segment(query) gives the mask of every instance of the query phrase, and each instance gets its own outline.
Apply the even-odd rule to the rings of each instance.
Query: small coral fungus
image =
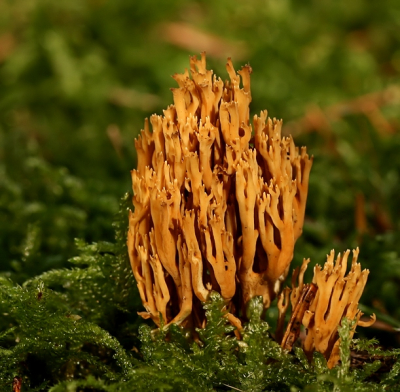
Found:
[[[292,308],[292,316],[281,344],[283,348],[292,348],[294,336],[301,323],[306,327],[307,333],[303,347],[306,354],[311,357],[314,350],[322,353],[328,361],[328,365],[331,369],[339,360],[339,349],[338,328],[343,317],[355,322],[354,327],[351,332],[352,337],[357,325],[366,327],[372,325],[375,321],[375,315],[368,321],[359,320],[363,314],[358,308],[358,304],[366,283],[369,271],[365,270],[361,271],[361,265],[357,262],[359,252],[358,247],[353,253],[351,268],[346,277],[347,262],[350,251],[346,251],[343,255],[339,254],[334,264],[334,250],[329,254],[323,268],[318,265],[314,268],[314,277],[311,285],[304,285],[302,279],[310,259],[304,260],[300,270],[295,269],[292,280],[292,289],[290,297]],[[281,293],[279,304],[281,312],[281,319],[287,307],[282,305],[285,293]],[[299,283],[296,288],[296,279]],[[287,297],[285,301],[288,304]]]
[[[205,322],[202,306],[212,291],[218,292],[225,301],[228,320],[240,330],[247,302],[255,296],[262,296],[265,310],[281,291],[281,285],[288,273],[296,241],[302,233],[312,158],[308,156],[305,147],[297,148],[291,137],[281,137],[282,121],[268,118],[265,110],[250,123],[249,107],[251,100],[250,77],[252,70],[248,64],[236,73],[229,58],[226,67],[230,80],[225,83],[206,68],[206,58],[204,52],[200,59],[190,57],[190,72],[173,75],[179,87],[172,89],[174,103],[165,110],[163,116],[153,115],[150,120],[152,133],[147,120],[136,142],[138,166],[132,173],[134,211],[129,217],[128,247],[131,264],[145,310],[139,314],[145,318],[152,318],[157,325],[173,323],[201,327]],[[303,311],[308,321],[315,318],[314,327],[320,318],[321,301],[327,301],[331,289],[319,286],[331,284],[319,277],[316,269],[315,286],[320,288],[313,304],[314,313]],[[316,339],[307,338],[306,349],[322,349]],[[309,336],[319,334],[309,322]],[[330,336],[335,333],[340,316],[335,328],[329,325]],[[348,306],[340,315],[355,312]],[[300,298],[298,286],[291,294]],[[328,336],[329,345],[334,341]],[[280,322],[283,329],[283,317]]]

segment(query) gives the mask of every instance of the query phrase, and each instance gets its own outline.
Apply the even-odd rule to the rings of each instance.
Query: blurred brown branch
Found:
[[[308,110],[302,118],[287,123],[284,127],[284,133],[294,135],[316,131],[326,135],[331,133],[331,123],[340,120],[346,116],[354,114],[361,114],[365,115],[380,134],[389,134],[395,132],[394,126],[386,119],[380,110],[383,107],[400,103],[400,85],[392,85],[384,90],[363,95],[352,100],[335,104],[323,109],[315,105],[310,106]]]
[[[14,37],[11,33],[8,32],[1,35],[0,36],[0,64],[8,58],[12,53],[16,46],[16,41]]]
[[[205,51],[211,57],[226,59],[228,57],[234,57],[238,60],[244,59],[247,55],[248,52],[243,42],[237,42],[229,41],[210,33],[202,31],[191,25],[184,23],[166,23],[159,26],[159,33],[161,38],[172,44],[192,52],[201,52]]]

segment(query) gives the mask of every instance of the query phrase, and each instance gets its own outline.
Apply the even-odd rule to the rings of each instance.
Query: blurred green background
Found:
[[[393,328],[400,328],[400,227],[399,223],[400,113],[400,2],[396,0],[369,1],[356,0],[192,1],[71,0],[62,2],[47,0],[2,0],[0,4],[0,272],[18,283],[49,269],[69,266],[68,259],[77,254],[73,238],[80,237],[88,241],[113,240],[112,222],[120,198],[130,187],[130,170],[135,167],[134,139],[143,125],[144,118],[163,109],[173,101],[169,88],[176,86],[170,76],[188,67],[188,57],[205,50],[212,69],[226,79],[225,62],[230,55],[237,69],[248,62],[252,67],[252,115],[266,108],[271,117],[284,118],[284,132],[293,134],[298,145],[306,145],[315,158],[312,173],[304,234],[296,248],[295,265],[310,256],[313,264],[322,262],[332,247],[339,251],[360,245],[362,264],[371,271],[367,289],[362,299],[363,310],[377,312],[379,320],[371,335],[384,335],[388,345],[398,344],[399,337]]]

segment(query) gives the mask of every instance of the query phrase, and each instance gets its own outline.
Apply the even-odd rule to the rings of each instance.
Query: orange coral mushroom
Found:
[[[361,270],[361,266],[358,262],[359,249],[357,248],[353,253],[351,268],[348,274],[346,275],[348,257],[350,253],[348,249],[343,255],[339,254],[334,262],[335,253],[332,249],[323,268],[318,265],[314,267],[314,276],[312,285],[317,289],[315,297],[308,305],[308,309],[304,309],[301,318],[296,321],[304,325],[307,331],[303,347],[306,354],[310,359],[314,350],[322,353],[328,361],[328,367],[332,369],[338,362],[340,357],[339,352],[339,342],[338,329],[343,318],[354,320],[355,324],[351,332],[351,337],[353,336],[357,325],[365,327],[371,326],[377,320],[373,313],[370,321],[366,322],[359,320],[363,314],[358,308],[358,304],[367,281],[369,270]],[[299,309],[305,305],[300,293],[304,292],[303,277],[309,261],[304,259],[300,272],[297,268],[293,273],[291,298],[292,306],[292,317],[281,343],[282,348],[290,349],[293,345],[293,339],[289,340],[293,335],[293,320],[296,316]],[[283,298],[281,294],[280,303],[281,319],[287,307],[282,305]],[[297,277],[299,283],[296,288]]]
[[[135,144],[138,154],[138,167],[132,171],[134,213],[129,216],[128,248],[130,260],[141,298],[146,311],[139,313],[146,318],[151,317],[158,326],[161,322],[160,314],[165,323],[191,323],[200,327],[204,320],[200,304],[206,300],[212,290],[219,292],[226,302],[230,321],[238,326],[241,321],[236,317],[252,297],[261,295],[266,309],[278,293],[291,263],[295,243],[302,231],[308,187],[308,180],[312,162],[305,150],[296,148],[291,137],[281,137],[281,121],[268,119],[266,111],[255,117],[251,126],[249,105],[251,101],[250,75],[252,70],[248,64],[236,73],[229,58],[226,67],[231,81],[224,83],[206,68],[206,58],[203,52],[200,59],[190,57],[190,72],[173,75],[179,87],[172,90],[174,103],[165,110],[163,116],[153,115],[150,120],[152,132],[147,121]]]

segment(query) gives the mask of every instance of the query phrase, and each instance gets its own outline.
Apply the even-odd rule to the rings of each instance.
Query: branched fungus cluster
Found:
[[[281,121],[271,120],[265,111],[254,117],[253,128],[249,120],[249,105],[251,101],[250,79],[251,69],[248,65],[236,73],[229,59],[226,65],[231,81],[225,83],[206,68],[206,59],[203,53],[201,59],[190,57],[190,73],[173,75],[179,86],[172,90],[175,103],[165,110],[163,116],[153,115],[150,120],[152,127],[152,134],[147,123],[136,142],[138,169],[132,171],[134,212],[130,216],[128,241],[130,260],[146,312],[140,314],[146,318],[150,317],[160,326],[160,313],[165,323],[182,323],[193,316],[195,324],[202,324],[203,318],[200,313],[200,303],[205,301],[212,290],[219,292],[225,300],[232,316],[237,314],[253,296],[262,296],[266,309],[279,290],[281,281],[286,277],[293,255],[294,245],[302,230],[307,195],[309,174],[312,162],[303,147],[299,152],[291,137],[281,137]]]
[[[289,304],[289,293],[292,310],[292,316],[281,343],[282,347],[289,349],[293,344],[293,338],[296,334],[296,328],[302,324],[307,330],[303,348],[306,354],[311,360],[314,350],[322,353],[328,361],[328,366],[331,368],[337,364],[340,356],[339,347],[340,342],[337,331],[343,317],[355,322],[350,336],[352,337],[357,325],[367,327],[373,324],[377,318],[373,314],[368,322],[360,320],[363,314],[358,308],[359,301],[367,281],[369,270],[361,270],[361,265],[357,262],[360,249],[356,248],[353,252],[351,268],[346,276],[348,257],[351,251],[347,250],[343,255],[339,254],[334,262],[334,250],[329,254],[322,269],[318,264],[314,269],[314,277],[311,285],[303,285],[304,273],[310,260],[305,258],[300,269],[294,271],[292,279],[292,290],[285,290],[281,293],[278,303],[280,314],[280,320],[282,320]],[[307,302],[307,295],[310,299],[309,305],[305,306]],[[282,321],[279,328],[282,328]]]
[[[297,148],[291,137],[281,137],[282,121],[268,118],[265,110],[250,123],[249,107],[251,100],[250,75],[252,71],[248,64],[236,73],[229,58],[226,67],[230,80],[225,83],[206,68],[206,58],[204,52],[200,58],[190,57],[190,72],[172,75],[179,87],[172,89],[174,104],[167,108],[162,116],[154,115],[150,118],[152,132],[146,118],[144,129],[135,142],[138,159],[137,169],[132,171],[134,211],[129,216],[128,246],[130,261],[145,311],[138,314],[145,318],[151,318],[158,326],[173,323],[198,327],[204,326],[205,320],[202,305],[213,291],[220,293],[226,304],[228,320],[240,330],[247,302],[255,296],[262,296],[265,310],[281,291],[281,284],[288,274],[296,241],[302,233],[312,158],[307,155],[305,147]],[[310,336],[318,336],[318,329],[313,328],[320,316],[318,312],[332,288],[320,289],[310,311],[306,314]],[[316,272],[315,287],[320,287],[326,274],[337,274],[338,267]],[[306,340],[307,349],[319,349],[317,338]],[[292,292],[293,308],[300,297],[301,288],[297,287]],[[336,298],[337,290],[331,297]],[[280,324],[283,325],[282,311]]]

